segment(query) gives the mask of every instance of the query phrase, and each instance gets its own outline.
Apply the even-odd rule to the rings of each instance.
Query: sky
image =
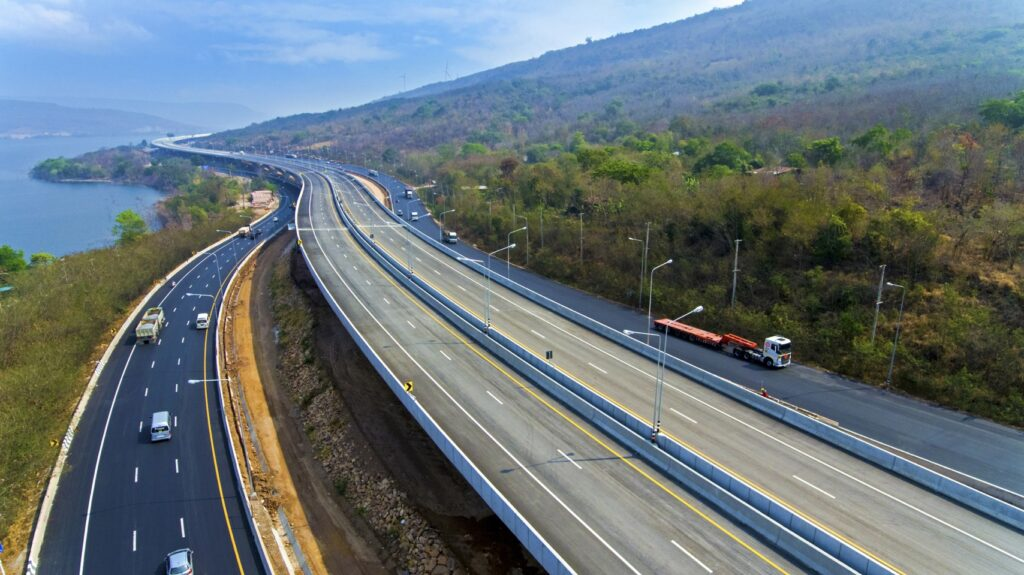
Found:
[[[332,2],[313,0],[234,2],[215,0],[0,0],[0,97],[34,99],[57,98],[106,98],[171,102],[226,102],[244,105],[267,117],[350,107],[427,84],[455,78],[577,44],[681,19],[716,8],[738,4],[740,0],[495,0]]]

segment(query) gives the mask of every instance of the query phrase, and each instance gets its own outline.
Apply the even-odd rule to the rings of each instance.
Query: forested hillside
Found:
[[[654,294],[656,314],[705,306],[699,324],[756,338],[779,332],[793,339],[796,359],[876,384],[885,382],[904,290],[893,286],[885,294],[877,336],[871,339],[879,266],[886,265],[886,279],[905,288],[905,311],[893,380],[896,389],[1011,424],[1024,425],[1024,3],[1015,0],[749,0],[741,6],[556,52],[348,111],[301,115],[214,137],[212,146],[272,148],[379,167],[418,184],[437,179],[426,198],[434,210],[456,208],[446,219],[466,239],[490,250],[503,246],[509,231],[528,223],[529,268],[632,306],[640,303],[638,237],[651,224],[651,263],[673,258],[676,262],[660,271]],[[729,304],[734,240],[741,240],[741,268],[735,308]],[[526,266],[526,237],[511,257]]]
[[[1010,94],[1021,86],[1024,67],[1024,4],[1016,0],[828,0],[749,0],[740,6],[555,52],[450,82],[429,86],[395,98],[351,109],[283,118],[220,135],[214,143],[236,147],[255,144],[275,149],[308,147],[329,148],[351,160],[380,159],[384,151],[422,149],[455,140],[477,142],[490,147],[514,147],[531,141],[566,138],[579,128],[593,141],[613,139],[637,128],[664,127],[667,120],[679,114],[728,116],[733,122],[780,121],[795,129],[853,134],[863,123],[880,121],[902,127],[971,115],[979,99]]]

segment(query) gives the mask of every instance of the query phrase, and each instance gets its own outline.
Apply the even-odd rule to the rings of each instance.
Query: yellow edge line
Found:
[[[474,345],[470,343],[444,321],[439,318],[431,311],[427,309],[403,287],[398,285],[362,248],[355,250],[394,287],[407,299],[468,349],[492,366],[500,373],[545,406],[646,479],[743,547],[781,573],[789,573],[720,524],[635,464],[542,397],[488,357]],[[333,217],[343,226],[336,213],[332,213]]]
[[[210,446],[218,492],[227,529],[239,572],[244,575],[245,571],[240,558],[240,554],[234,536],[227,509],[216,456],[209,403],[207,371],[208,363],[208,348],[209,330],[205,331],[204,337],[203,360],[203,393]],[[217,299],[224,287],[223,280],[214,295],[209,314],[212,318]],[[231,441],[230,435],[226,438]]]

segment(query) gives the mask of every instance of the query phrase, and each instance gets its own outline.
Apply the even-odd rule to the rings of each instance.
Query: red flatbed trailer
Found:
[[[737,358],[756,363],[762,363],[767,367],[784,367],[789,365],[791,359],[790,344],[789,340],[780,336],[766,337],[764,350],[755,342],[734,334],[726,334],[722,335],[679,322],[674,322],[666,318],[654,321],[653,330],[680,337],[694,343],[700,343],[730,353]]]

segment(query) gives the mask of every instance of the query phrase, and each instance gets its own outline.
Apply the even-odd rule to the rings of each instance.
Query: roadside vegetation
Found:
[[[230,209],[246,185],[236,179],[222,178],[178,160],[166,160],[186,175],[169,202],[167,227],[149,234],[141,217],[129,210],[118,215],[115,228],[116,246],[55,258],[48,254],[35,254],[27,264],[20,250],[0,245],[0,286],[14,288],[0,294],[0,479],[0,540],[15,553],[25,544],[32,518],[69,421],[95,365],[107,343],[138,300],[157,281],[191,255],[224,235],[219,229],[236,229],[250,219],[247,212]]]
[[[886,280],[906,287],[906,301],[892,386],[916,396],[1012,425],[1024,425],[1024,137],[1014,129],[1024,123],[1024,95],[1009,100],[985,102],[974,122],[917,132],[869,124],[844,136],[796,133],[783,128],[736,130],[679,116],[660,132],[635,131],[593,144],[582,134],[510,153],[472,144],[450,145],[401,158],[405,175],[428,174],[438,185],[420,192],[435,213],[454,208],[445,220],[467,240],[491,251],[505,245],[509,232],[528,224],[530,239],[529,267],[545,275],[634,307],[647,308],[649,275],[640,294],[641,251],[647,223],[651,223],[648,269],[673,257],[674,263],[659,270],[654,279],[654,313],[660,317],[704,305],[707,311],[693,322],[716,331],[732,331],[754,339],[778,333],[794,339],[795,359],[878,385],[886,381],[902,291],[887,287],[875,340],[871,336],[880,265],[886,265]],[[736,239],[741,239],[736,306],[730,306],[733,259]],[[514,235],[513,262],[526,265],[526,235]],[[610,133],[596,128],[591,138]]]

